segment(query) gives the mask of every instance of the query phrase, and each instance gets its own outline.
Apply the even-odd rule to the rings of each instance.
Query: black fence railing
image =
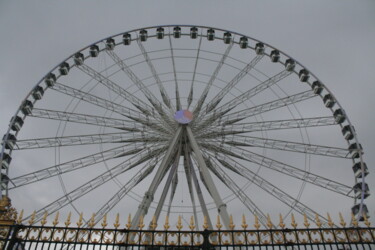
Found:
[[[375,249],[375,228],[371,227],[324,228],[286,229],[242,230],[211,230],[197,231],[193,230],[187,231],[178,230],[172,231],[150,230],[138,230],[95,228],[88,229],[84,228],[40,226],[9,225],[1,225],[1,235],[0,244],[3,249],[95,249],[219,249],[333,249]]]

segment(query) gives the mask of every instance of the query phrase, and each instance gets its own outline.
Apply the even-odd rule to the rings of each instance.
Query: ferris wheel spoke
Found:
[[[129,192],[143,180],[152,173],[158,161],[157,158],[153,158],[155,159],[148,160],[150,161],[128,181],[128,182],[121,186],[121,188],[106,202],[104,204],[95,214],[96,214],[95,219],[95,225],[119,203]]]
[[[174,57],[173,47],[172,43],[171,34],[169,34],[169,40],[171,56],[173,72],[174,73],[175,89],[176,104],[176,108],[177,110],[181,110],[182,109],[181,104],[180,96],[179,91],[177,79],[176,67]]]
[[[207,156],[205,160],[209,163],[208,166],[210,170],[214,173],[227,188],[231,190],[234,195],[243,203],[252,214],[258,217],[262,225],[266,227],[267,225],[267,217],[258,207],[244,192],[221,168],[218,164],[213,165],[211,161]]]
[[[239,96],[237,96],[233,99],[225,104],[213,110],[213,115],[207,119],[211,121],[214,121],[220,118],[222,115],[227,113],[240,104],[250,99],[256,95],[269,88],[273,85],[280,81],[291,74],[292,72],[285,70],[284,70],[265,81],[245,92]]]
[[[194,171],[190,165],[189,161],[188,156],[187,146],[185,146],[184,162],[184,169],[188,186],[190,198],[192,203],[193,209],[193,213],[196,224],[196,227],[199,228],[197,212],[196,207],[196,205],[194,193],[192,182],[192,171]],[[206,213],[202,213],[204,214],[205,217],[206,215]],[[207,214],[208,216],[208,211]]]
[[[147,127],[141,126],[141,127],[133,121],[118,119],[110,117],[106,117],[84,114],[74,113],[62,111],[51,110],[34,108],[29,116],[39,118],[63,121],[77,123],[87,124],[94,125],[102,127],[109,127],[129,131],[135,132],[139,132],[145,129]]]
[[[327,146],[308,144],[289,141],[277,140],[265,138],[254,137],[246,135],[239,135],[241,136],[233,135],[223,136],[225,143],[232,146],[247,147],[258,147],[278,150],[295,152],[299,153],[319,155],[332,157],[345,158],[351,158],[349,154],[349,150],[344,148],[331,147]]]
[[[172,156],[175,154],[176,148],[178,144],[182,134],[182,130],[181,126],[179,126],[173,137],[170,141],[168,148],[160,165],[157,170],[151,183],[143,198],[133,219],[131,228],[136,228],[139,222],[140,218],[145,216],[147,213],[152,201],[153,201],[153,197],[160,183],[170,164]]]
[[[317,214],[325,221],[326,221],[325,217],[321,215],[290,195],[260,176],[236,161],[227,156],[216,155],[214,159],[216,159],[225,167],[229,167],[230,170],[235,169],[236,173],[240,172],[240,175],[253,183],[266,192],[282,202],[294,210],[302,215],[306,214],[306,215],[310,220],[314,221]],[[215,169],[222,171],[222,176],[226,173],[219,167],[219,163],[215,167]]]
[[[218,144],[215,145],[211,143],[201,143],[204,148],[214,153],[220,153],[253,163],[259,166],[267,168],[289,176],[312,184],[320,187],[340,194],[344,196],[354,197],[350,194],[352,190],[352,187],[346,185],[330,179],[311,173],[281,162],[272,159],[238,147],[232,146],[224,148]]]
[[[197,50],[197,54],[196,56],[194,68],[193,75],[192,79],[191,84],[190,90],[188,98],[188,109],[189,109],[193,99],[194,94],[193,93],[194,86],[196,73],[197,69],[198,62],[199,60],[199,56],[201,49],[201,45],[203,36],[201,34],[199,41],[198,49]]]
[[[61,93],[65,94],[94,105],[105,109],[111,111],[115,112],[128,118],[136,122],[138,122],[144,125],[154,129],[158,131],[168,132],[167,130],[158,124],[150,121],[148,117],[141,113],[128,108],[118,104],[90,94],[67,86],[60,83],[56,83],[52,88],[57,91]]]
[[[216,205],[219,214],[223,221],[224,225],[228,228],[229,228],[229,215],[226,208],[226,204],[223,202],[214,182],[209,172],[202,155],[198,144],[189,126],[186,127],[187,136],[191,145],[191,147],[197,160],[197,165],[201,173],[203,180],[206,185],[207,189],[208,190]]]
[[[77,66],[83,72],[90,76],[113,92],[121,96],[122,97],[134,106],[141,112],[151,116],[152,112],[151,108],[138,98],[130,93],[120,86],[98,72],[89,66],[83,63],[83,64]]]
[[[281,130],[285,129],[302,128],[315,127],[319,126],[323,126],[338,125],[333,116],[329,116],[327,117],[321,117],[307,118],[295,119],[279,120],[271,121],[253,122],[236,124],[226,125],[218,125],[214,127],[199,133],[198,136],[204,136],[207,138],[211,138],[235,134],[239,134],[260,131]]]
[[[140,49],[150,69],[153,76],[156,81],[157,85],[158,85],[161,96],[164,103],[170,110],[173,114],[173,109],[171,104],[170,101],[171,100],[168,95],[158,75],[152,62],[140,39],[137,39],[137,42]]]
[[[108,170],[101,174],[68,193],[53,202],[35,212],[35,220],[39,222],[45,213],[51,214],[61,209],[72,202],[76,200],[112,179],[121,174],[147,161],[163,152],[165,150],[165,146],[161,148],[151,149],[146,149],[142,150],[142,153],[130,158],[126,161]],[[23,219],[28,220],[31,215]]]
[[[100,152],[75,159],[76,160],[69,161],[62,163],[30,173],[16,177],[12,178],[11,182],[14,186],[9,188],[10,190],[16,188],[53,177],[57,175],[61,175],[66,173],[88,167],[101,162],[121,157],[126,156],[132,155],[140,152],[145,145],[142,143],[135,143],[131,144],[125,148],[124,145]]]
[[[129,78],[138,88],[145,96],[151,104],[153,107],[163,119],[163,122],[168,124],[168,126],[173,126],[170,124],[172,124],[170,119],[167,115],[163,109],[162,104],[147,87],[136,75],[124,61],[112,50],[106,50],[107,53],[112,59]]]
[[[167,140],[164,137],[152,136],[143,133],[127,132],[121,133],[96,134],[88,135],[84,135],[70,136],[60,137],[42,138],[21,140],[12,141],[15,143],[14,150],[45,148],[57,147],[68,146],[87,145],[91,144],[114,143],[124,143],[147,142],[158,142]]]
[[[202,107],[208,94],[208,93],[212,86],[217,76],[230,52],[232,48],[234,43],[232,41],[227,48],[221,59],[215,69],[215,70],[210,78],[210,79],[200,97],[198,100],[193,112],[196,115],[194,116],[199,116]]]
[[[269,111],[277,109],[309,99],[317,96],[315,93],[309,90],[309,91],[302,92],[297,94],[280,99],[276,100],[243,110],[229,114],[223,115],[217,122],[222,125],[229,125],[243,120],[250,117]],[[208,123],[209,124],[213,122],[210,120],[206,120],[197,128],[201,129],[207,127]]]
[[[247,74],[250,70],[254,68],[257,63],[262,59],[264,55],[262,54],[261,54],[252,59],[252,61],[248,64],[223,88],[210,102],[206,104],[205,113],[205,114],[209,114],[212,110],[214,110],[224,97],[228,94],[230,90],[236,86]]]

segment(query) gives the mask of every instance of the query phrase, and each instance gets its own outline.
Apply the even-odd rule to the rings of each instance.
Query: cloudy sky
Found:
[[[217,27],[238,32],[263,41],[285,52],[296,59],[317,76],[332,91],[343,107],[356,129],[360,141],[365,151],[364,158],[371,172],[367,181],[370,185],[370,190],[375,190],[375,134],[374,130],[375,116],[374,108],[375,80],[374,60],[375,56],[375,2],[371,0],[350,1],[346,0],[331,0],[239,1],[75,1],[13,1],[1,0],[0,6],[0,131],[6,132],[8,122],[31,89],[46,73],[76,51],[94,42],[111,35],[142,27],[167,24],[187,24]],[[372,195],[367,202],[373,220],[375,216],[375,203]]]

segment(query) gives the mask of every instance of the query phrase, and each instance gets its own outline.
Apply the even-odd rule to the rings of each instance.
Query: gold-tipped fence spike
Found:
[[[58,210],[55,216],[53,223],[52,221],[53,226],[57,226],[57,225],[59,222],[59,212]]]
[[[89,227],[93,228],[95,225],[95,218],[96,214],[94,213],[93,213],[88,224]]]
[[[315,223],[317,226],[317,227],[321,228],[322,227],[322,223],[320,219],[318,214],[315,214]]]
[[[193,231],[195,228],[195,224],[193,215],[192,217],[191,215],[189,228]]]
[[[304,213],[304,226],[307,228],[309,228],[310,224],[308,221],[308,219],[306,213]]]
[[[164,225],[164,229],[167,230],[170,228],[169,221],[169,216],[166,216],[165,222]]]
[[[101,224],[102,227],[105,228],[106,228],[108,224],[107,221],[107,214],[105,214],[103,218],[103,220]]]
[[[343,228],[344,227],[346,226],[346,222],[344,220],[343,216],[341,212],[339,212],[340,224]]]
[[[81,212],[79,216],[79,219],[77,223],[76,223],[78,227],[81,227],[83,224],[83,213]]]
[[[43,217],[41,221],[41,225],[44,226],[47,222],[47,220],[48,212],[46,211],[43,216]]]
[[[279,215],[279,227],[283,229],[284,229],[286,225],[284,224],[283,217],[280,213]]]
[[[127,223],[126,225],[127,229],[130,229],[132,225],[131,213],[130,215],[129,213]]]
[[[230,215],[230,219],[229,228],[230,230],[234,230],[235,226],[234,222],[233,221],[233,217],[234,216]]]
[[[298,224],[297,225],[293,212],[291,215],[291,225],[293,228],[297,228]]]
[[[245,231],[248,226],[248,224],[246,222],[246,218],[244,214],[242,216],[242,222],[241,226]]]
[[[351,224],[355,227],[358,227],[358,223],[357,219],[356,219],[354,214],[352,214],[352,220]]]
[[[119,217],[119,213],[117,213],[115,221],[114,225],[113,223],[115,229],[117,229],[120,225],[119,220],[120,222]]]
[[[23,209],[22,209],[16,222],[17,224],[21,224],[22,222],[24,211]]]
[[[36,213],[36,211],[34,211],[31,216],[29,222],[28,220],[29,225],[33,225],[35,221]]]
[[[71,212],[69,212],[67,219],[65,223],[65,224],[67,228],[71,223]]]
[[[141,214],[138,226],[138,227],[141,231],[145,225],[144,222],[144,218]]]
[[[259,224],[259,220],[257,215],[253,215],[255,216],[255,219],[254,228],[256,228],[258,231],[261,225]]]
[[[153,231],[154,230],[158,227],[157,226],[156,216],[154,215],[151,222],[150,227]]]
[[[183,226],[182,223],[182,219],[180,215],[178,217],[178,221],[176,227],[178,230],[181,230]]]
[[[329,213],[327,213],[328,224],[331,228],[332,226],[333,228],[334,224]]]
[[[266,224],[269,229],[272,229],[273,225],[269,214],[267,214],[267,224]]]
[[[371,225],[371,223],[370,223],[366,214],[364,214],[364,224],[368,227],[372,226]]]
[[[221,216],[217,215],[217,222],[216,226],[219,231],[222,227],[221,220],[220,222],[220,217]]]
[[[207,216],[204,216],[203,230],[204,229],[208,229],[209,227],[208,220]]]

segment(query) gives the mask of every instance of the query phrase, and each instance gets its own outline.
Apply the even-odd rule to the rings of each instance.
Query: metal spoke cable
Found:
[[[191,84],[190,90],[188,98],[188,109],[189,109],[193,99],[194,94],[193,93],[194,86],[195,80],[197,69],[198,62],[199,60],[199,56],[201,49],[201,45],[203,36],[201,34],[199,41],[198,49],[197,50],[197,54],[195,60],[193,75],[192,79]]]
[[[107,110],[115,112],[128,118],[134,121],[154,129],[157,131],[168,132],[164,127],[155,122],[151,122],[149,117],[141,113],[118,104],[104,99],[76,89],[72,88],[60,83],[55,83],[55,85],[51,88],[59,92],[73,97],[84,101]]]
[[[214,125],[207,129],[197,135],[199,137],[204,136],[207,138],[213,138],[228,135],[246,133],[260,131],[281,130],[285,129],[302,128],[315,127],[319,126],[323,126],[338,125],[333,116],[329,116],[327,117],[304,118],[296,119],[279,120],[271,121],[252,122],[246,123],[242,123],[225,125]]]
[[[147,99],[163,120],[163,123],[167,123],[168,127],[173,127],[173,124],[170,117],[167,115],[163,109],[162,103],[160,103],[158,99],[155,96],[142,81],[136,75],[126,63],[112,50],[106,50],[107,53],[112,59],[129,78],[138,88],[145,96]]]
[[[250,99],[256,95],[269,88],[273,85],[280,81],[291,74],[292,72],[285,70],[284,70],[279,73],[265,81],[260,83],[256,86],[238,96],[237,96],[230,101],[223,105],[217,108],[216,108],[212,111],[212,108],[211,110],[214,114],[205,119],[210,121],[214,121],[216,120],[236,107],[240,104]]]
[[[111,117],[106,117],[84,114],[74,113],[62,111],[51,110],[34,108],[29,116],[34,117],[55,120],[70,122],[77,123],[87,124],[105,127],[109,127],[123,130],[137,132],[143,131],[147,128],[143,125],[140,125],[131,120],[118,119]]]
[[[35,216],[35,221],[40,221],[45,213],[51,214],[64,207],[74,201],[78,199],[117,176],[157,156],[161,153],[167,148],[163,147],[159,147],[151,149],[148,148],[144,149],[136,155],[104,172],[63,196],[52,202],[46,206],[36,211]],[[23,219],[28,220],[31,215]]]
[[[152,62],[140,39],[137,39],[137,42],[140,49],[146,61],[157,84],[159,88],[160,93],[163,101],[166,106],[170,109],[171,113],[173,113],[173,109],[171,103],[170,104],[170,99],[159,77]]]
[[[15,143],[14,150],[28,149],[45,148],[53,147],[72,146],[93,144],[112,143],[124,143],[147,142],[153,142],[166,141],[165,137],[156,136],[152,134],[150,135],[140,132],[124,132],[120,133],[97,134],[87,135],[68,136],[62,137],[40,138],[32,139],[18,140],[14,141]]]
[[[215,69],[210,79],[200,97],[198,100],[193,112],[197,118],[198,117],[201,111],[201,109],[207,97],[208,93],[211,88],[213,84],[213,83],[217,77],[217,76],[230,52],[232,48],[234,43],[232,41],[227,48],[221,59]]]
[[[352,191],[352,187],[324,177],[303,170],[292,166],[255,153],[238,147],[232,146],[226,147],[222,147],[219,142],[217,144],[201,142],[202,147],[214,153],[220,153],[253,163],[259,166],[267,168],[289,176],[312,184],[328,190],[333,191],[342,195],[350,197],[354,197],[349,193]]]
[[[175,59],[174,55],[172,42],[171,38],[171,34],[169,34],[169,40],[171,56],[173,72],[174,76],[175,85],[175,89],[176,105],[176,110],[180,110],[182,109],[180,97],[178,85],[177,78],[176,67],[175,63]]]
[[[349,154],[349,150],[344,148],[331,147],[327,146],[318,145],[301,143],[296,142],[279,140],[264,138],[254,137],[246,135],[228,135],[222,137],[226,144],[234,146],[245,147],[259,147],[278,150],[295,152],[309,154],[328,156],[332,157],[345,158],[351,158]],[[202,136],[203,140],[206,136]]]
[[[50,178],[57,175],[61,175],[69,172],[91,166],[98,163],[112,159],[132,155],[137,153],[144,149],[144,143],[134,143],[127,145],[123,145],[93,154],[88,155],[77,159],[65,162],[46,168],[30,173],[15,177],[10,180],[14,186],[8,188],[13,189],[18,187],[32,183]]]

